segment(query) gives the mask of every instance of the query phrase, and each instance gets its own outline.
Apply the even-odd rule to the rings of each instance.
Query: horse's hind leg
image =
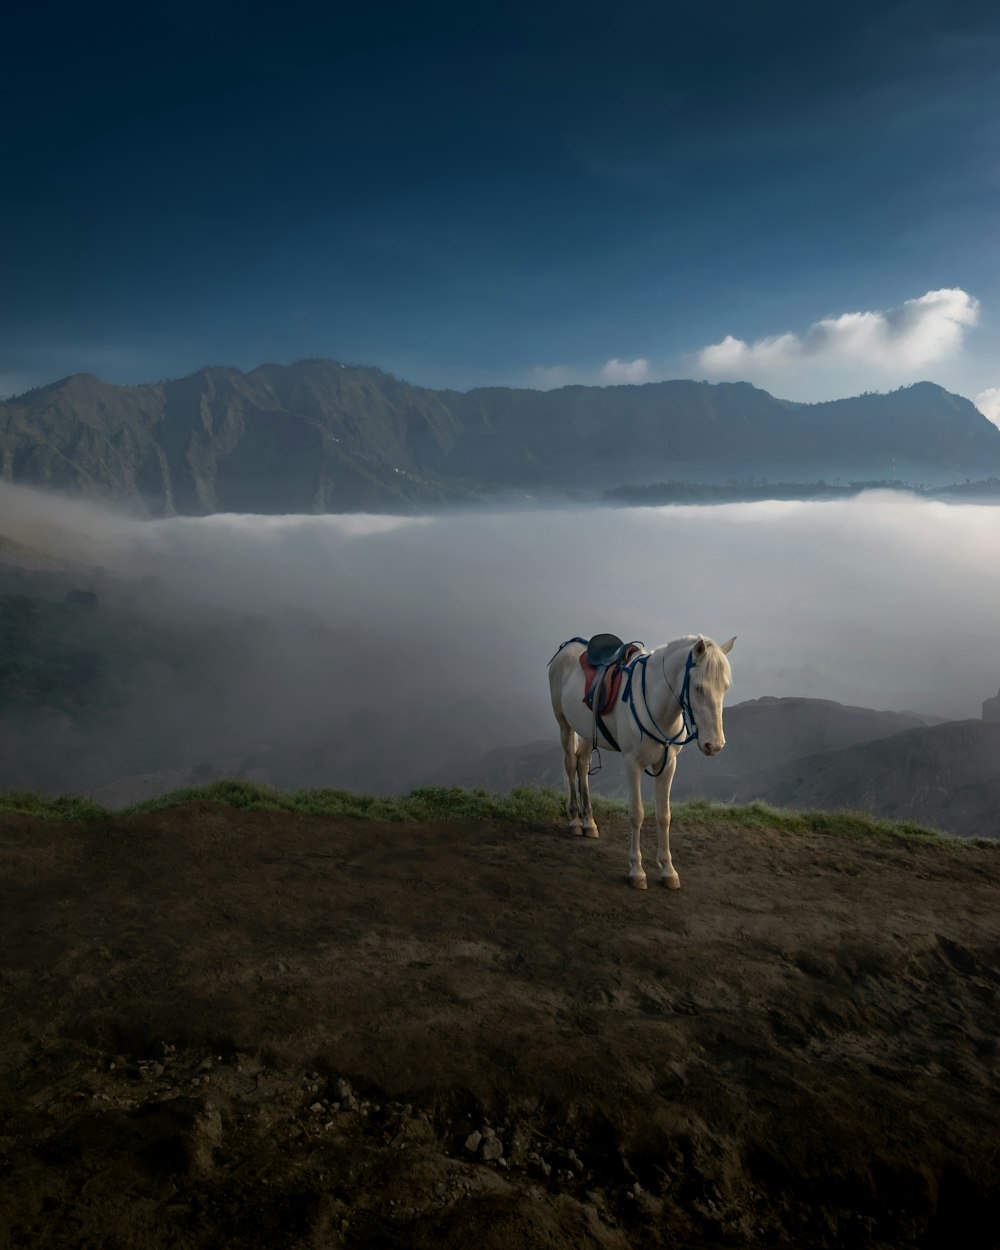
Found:
[[[582,832],[585,837],[599,838],[599,831],[593,813],[589,785],[589,773],[593,751],[591,741],[580,738],[577,748],[575,761],[577,782],[579,788],[582,813]]]
[[[564,766],[567,790],[567,810],[570,832],[579,835],[582,831],[581,810],[577,782],[577,735],[570,725],[560,717],[559,719],[561,741],[564,755]]]

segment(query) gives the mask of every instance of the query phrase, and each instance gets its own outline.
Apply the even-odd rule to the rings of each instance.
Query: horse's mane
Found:
[[[700,640],[704,641],[706,645],[706,653],[703,667],[706,675],[709,679],[720,678],[728,683],[731,679],[731,671],[728,658],[719,645],[715,641],[704,636],[704,635],[683,635],[652,650],[667,652],[681,646],[691,647]]]

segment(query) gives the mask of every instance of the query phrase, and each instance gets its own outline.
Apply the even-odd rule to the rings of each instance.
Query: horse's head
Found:
[[[698,733],[698,745],[703,754],[710,756],[718,755],[726,745],[723,727],[723,701],[731,682],[731,671],[728,656],[735,641],[735,636],[722,645],[701,636],[692,648],[693,666],[690,673],[689,700]]]

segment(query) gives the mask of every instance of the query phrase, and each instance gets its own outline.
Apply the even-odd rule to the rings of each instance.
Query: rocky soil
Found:
[[[451,824],[410,826],[195,806],[80,826],[6,816],[0,829],[0,1247],[145,1247],[476,1248],[887,1247],[993,1247],[1000,1167],[997,1146],[1000,953],[1000,855],[994,850],[676,825],[673,840],[682,891],[627,889],[624,830],[610,827],[596,843],[546,828]]]

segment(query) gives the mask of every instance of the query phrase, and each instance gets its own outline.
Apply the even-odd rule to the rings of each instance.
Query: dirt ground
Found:
[[[673,841],[681,891],[627,889],[625,831],[612,827],[596,842],[555,829],[485,825],[410,826],[250,812],[198,804],[93,826],[4,817],[0,824],[0,1246],[119,1250],[238,1247],[476,1250],[642,1250],[653,1247],[989,1247],[998,1244],[1000,1069],[1000,852],[675,825]]]

